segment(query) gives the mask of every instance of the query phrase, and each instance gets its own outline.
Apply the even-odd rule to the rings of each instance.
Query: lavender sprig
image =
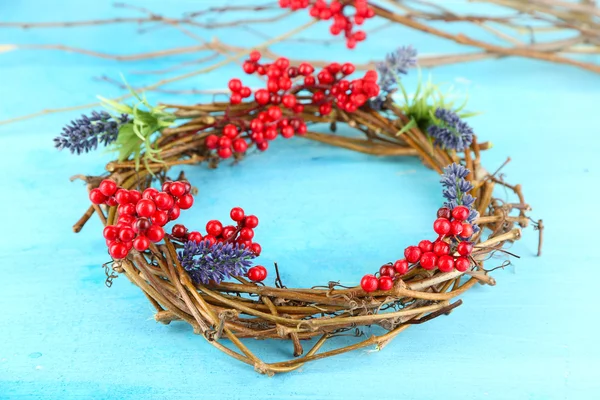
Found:
[[[464,150],[470,146],[473,140],[473,129],[459,117],[455,112],[448,109],[437,108],[434,114],[437,120],[434,125],[429,126],[428,133],[434,140],[435,144],[445,149],[451,149],[459,151]]]
[[[209,241],[203,241],[199,243],[189,241],[184,244],[184,249],[178,252],[178,258],[182,266],[188,273],[194,282],[207,284],[211,281],[219,283],[225,279],[235,276],[241,276],[246,274],[247,270],[252,264],[251,260],[257,256],[254,253],[239,244],[223,243],[218,243],[211,246]]]
[[[379,75],[379,85],[381,90],[387,92],[392,91],[397,84],[399,75],[406,75],[409,68],[416,66],[417,62],[417,50],[410,46],[401,46],[393,52],[386,55],[385,60],[376,64],[376,68]]]
[[[62,132],[58,137],[54,138],[55,147],[60,150],[67,149],[76,154],[86,153],[97,148],[99,143],[105,146],[116,141],[120,126],[129,122],[129,118],[127,114],[123,114],[115,120],[111,115],[104,111],[93,111],[90,116],[82,115],[82,117],[73,121],[64,127]]]
[[[385,100],[389,93],[396,89],[400,75],[407,75],[408,69],[417,65],[417,50],[410,46],[403,46],[391,53],[387,54],[384,61],[376,63],[376,67],[379,77],[380,94],[376,97],[370,100],[370,104],[372,108],[379,110],[383,107]]]
[[[443,187],[443,195],[447,200],[444,204],[445,207],[452,209],[459,205],[462,205],[470,209],[470,214],[467,220],[468,223],[472,224],[474,233],[477,233],[481,229],[473,222],[478,218],[479,214],[473,207],[475,199],[472,195],[468,193],[473,187],[472,183],[465,179],[470,172],[467,168],[459,164],[453,163],[445,168],[440,182]]]

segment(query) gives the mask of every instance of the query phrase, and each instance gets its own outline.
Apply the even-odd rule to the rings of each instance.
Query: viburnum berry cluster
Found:
[[[190,209],[194,201],[191,192],[191,185],[186,181],[165,181],[161,191],[154,188],[147,188],[142,192],[135,190],[127,190],[118,186],[113,180],[105,179],[100,183],[99,187],[91,190],[89,196],[92,203],[98,205],[117,206],[117,221],[115,225],[107,225],[103,232],[111,257],[117,260],[126,258],[132,248],[141,252],[148,249],[151,242],[160,242],[165,236],[164,225],[179,218],[181,209]],[[243,208],[235,207],[230,210],[230,216],[236,225],[223,226],[219,220],[212,220],[207,223],[205,236],[197,231],[189,231],[183,224],[177,224],[172,227],[170,238],[185,244],[200,244],[210,251],[210,255],[207,268],[213,268],[212,264],[220,262],[231,271],[245,271],[247,259],[259,256],[262,250],[260,245],[252,240],[254,236],[254,230],[258,225],[258,218],[253,215],[245,215]],[[258,283],[267,277],[267,269],[261,265],[250,268],[245,276]],[[211,276],[218,280],[224,275],[221,271],[197,271],[199,276]],[[243,264],[229,266],[232,262]],[[195,251],[198,247],[191,246]],[[237,260],[236,256],[245,262]],[[223,245],[230,245],[226,249]]]
[[[473,244],[470,239],[480,229],[475,223],[478,213],[472,209],[475,199],[468,192],[474,187],[466,178],[470,171],[460,164],[453,164],[444,169],[441,182],[444,188],[443,194],[447,201],[437,212],[437,218],[433,225],[433,230],[438,236],[435,241],[423,240],[416,246],[409,246],[404,251],[404,258],[389,264],[384,265],[380,268],[378,277],[372,274],[365,275],[360,282],[362,289],[367,292],[378,290],[386,291],[392,289],[395,280],[406,274],[412,267],[420,267],[426,270],[432,270],[437,269],[442,272],[450,272],[454,270],[464,272],[471,268]]]
[[[423,240],[416,246],[409,246],[404,251],[404,258],[390,264],[383,265],[379,271],[379,277],[369,274],[365,275],[361,281],[361,288],[367,292],[378,290],[389,290],[393,287],[394,279],[407,273],[411,267],[420,267],[427,270],[437,269],[442,272],[450,272],[455,269],[461,272],[467,271],[471,264],[470,256],[473,249],[473,244],[467,240],[473,235],[473,226],[467,222],[470,212],[469,208],[461,205],[451,210],[446,207],[440,208],[437,213],[438,217],[433,224],[433,229],[439,236],[435,241]]]
[[[260,151],[268,149],[269,143],[280,135],[286,139],[296,135],[304,135],[307,131],[306,123],[300,115],[308,104],[316,106],[321,115],[329,115],[334,107],[349,113],[354,112],[371,98],[375,97],[379,94],[378,77],[376,71],[367,71],[362,78],[350,80],[346,78],[356,70],[352,63],[331,63],[316,74],[315,69],[310,63],[302,63],[297,66],[291,66],[287,58],[279,58],[273,63],[260,63],[261,53],[253,50],[242,66],[246,74],[256,74],[267,77],[266,87],[254,91],[254,99],[257,106],[245,112],[252,118],[245,119],[230,115],[225,115],[221,126],[216,126],[216,131],[221,131],[221,135],[213,133],[206,137],[205,144],[208,149],[214,150],[222,158],[229,158],[235,153],[244,153],[253,142]],[[227,85],[231,91],[230,102],[233,105],[239,104],[243,99],[252,96],[252,90],[243,84],[239,78],[232,78]],[[308,92],[309,96],[300,97],[300,92]]]
[[[171,235],[175,238],[182,241],[192,241],[199,243],[206,240],[211,246],[217,243],[233,243],[244,247],[252,251],[257,256],[261,254],[261,245],[251,240],[254,238],[254,230],[258,225],[258,218],[253,215],[246,215],[243,209],[239,207],[233,207],[230,212],[230,216],[236,225],[224,225],[220,220],[211,220],[206,225],[206,234],[204,235],[197,231],[188,232],[188,229],[182,224],[177,224],[173,226]]]
[[[367,0],[355,0],[353,4],[355,12],[352,18],[344,12],[349,9],[349,2],[341,2],[337,0],[333,0],[329,4],[324,0],[317,0],[311,5],[311,0],[279,0],[279,4],[281,8],[288,8],[294,11],[310,7],[309,13],[313,17],[320,20],[333,20],[330,30],[331,34],[338,35],[343,32],[346,39],[346,44],[349,49],[353,49],[358,42],[365,40],[366,36],[365,32],[361,30],[354,30],[354,25],[362,25],[364,21],[375,16],[375,12],[369,5]]]
[[[132,248],[142,252],[149,248],[151,242],[158,242],[162,240],[165,234],[163,227],[170,221],[176,220],[180,215],[181,209],[188,209],[193,205],[194,199],[190,193],[191,185],[187,181],[165,182],[161,192],[154,188],[147,188],[142,192],[135,190],[127,190],[118,186],[114,181],[106,179],[101,182],[98,188],[92,189],[89,194],[91,202],[97,205],[117,206],[117,225],[107,225],[103,232],[111,256],[115,259],[122,259],[126,257]]]

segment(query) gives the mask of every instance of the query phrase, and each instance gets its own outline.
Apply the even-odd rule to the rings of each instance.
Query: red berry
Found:
[[[220,148],[217,152],[220,157],[224,159],[228,158],[232,156],[232,152],[231,148]]]
[[[111,207],[117,206],[118,204],[116,200],[112,195],[111,197],[107,198],[105,204]]]
[[[250,128],[252,132],[262,132],[264,129],[264,122],[257,118],[256,118],[252,120],[250,124]]]
[[[264,280],[267,276],[267,271],[265,267],[260,265],[256,265],[258,266],[251,267],[248,271],[247,275],[250,280],[254,282],[260,282]]]
[[[177,182],[172,182],[169,188],[169,192],[174,196],[179,197],[185,194],[185,186],[182,182],[176,181]]]
[[[256,70],[256,64],[247,61],[245,62],[244,62],[242,67],[245,73],[250,74],[254,73]]]
[[[423,240],[419,243],[418,247],[424,252],[428,252],[432,251],[433,247],[433,243],[431,241],[427,240]]]
[[[466,256],[470,255],[473,249],[473,244],[469,242],[460,242],[457,247],[457,251],[460,255],[465,256]]]
[[[172,208],[175,203],[173,198],[167,193],[161,192],[163,193],[159,193],[154,197],[154,201],[158,209],[163,210],[167,210]]]
[[[219,140],[219,147],[222,149],[228,149],[230,148],[232,144],[232,140],[228,137],[226,136],[222,136]]]
[[[131,226],[136,220],[134,216],[130,215],[120,215],[117,221],[120,225],[121,224],[128,226]]]
[[[267,128],[264,133],[264,139],[268,140],[272,140],[276,138],[277,136],[277,130],[275,127],[271,126],[272,127]]]
[[[114,181],[108,179],[104,179],[100,184],[98,188],[102,194],[103,194],[108,197],[114,195],[117,190],[118,186],[117,185]]]
[[[410,263],[414,263],[418,262],[422,254],[422,250],[419,247],[415,246],[410,246],[405,249],[404,254],[406,260]]]
[[[238,239],[236,242],[239,246],[244,248],[249,249],[252,243],[250,240],[244,240]]]
[[[468,258],[464,257],[458,257],[455,261],[455,269],[461,272],[464,272],[468,270],[470,266],[470,262]]]
[[[229,89],[233,92],[238,92],[241,90],[242,86],[242,82],[238,79],[234,79],[236,78],[229,80],[228,85]]]
[[[214,245],[217,241],[215,237],[211,235],[208,235],[204,237],[204,241],[209,243],[210,246]]]
[[[142,199],[146,199],[153,200],[155,195],[156,196],[159,193],[157,189],[153,188],[148,188],[144,190],[142,194]]]
[[[143,251],[147,250],[150,244],[150,242],[148,238],[144,236],[139,236],[134,239],[133,244],[133,248],[134,248],[138,251]]]
[[[180,209],[184,209],[185,210],[191,208],[194,202],[193,196],[190,194],[185,194],[177,200],[177,204]]]
[[[459,236],[463,238],[470,238],[473,234],[473,227],[471,224],[467,223],[463,223],[462,227],[462,231]]]
[[[269,108],[267,111],[268,116],[274,121],[280,119],[282,115],[281,109],[280,108],[276,106],[271,106],[273,107],[269,107]]]
[[[438,256],[446,255],[450,253],[450,248],[449,244],[443,241],[439,240],[434,242],[433,248],[433,252]]]
[[[119,216],[124,215],[134,215],[136,212],[135,205],[134,205],[130,203],[128,204],[123,204],[119,205],[117,209]]]
[[[388,276],[381,276],[378,281],[378,289],[382,291],[387,291],[392,289],[393,287],[393,281],[392,277]]]
[[[342,74],[347,75],[352,74],[355,70],[355,66],[351,63],[346,63],[342,65],[341,70]]]
[[[130,198],[129,191],[125,189],[121,189],[117,190],[114,196],[118,204],[122,205],[127,204],[130,202]]]
[[[305,86],[310,87],[315,85],[316,81],[314,77],[315,76],[307,76],[304,78],[304,82]]]
[[[377,278],[374,275],[368,274],[364,276],[363,277],[360,282],[361,288],[366,292],[372,292],[376,290],[377,290],[378,286],[379,283]]]
[[[437,260],[437,256],[432,252],[427,252],[422,255],[420,259],[420,263],[421,267],[427,270],[431,270],[435,268]]]
[[[393,265],[395,270],[398,274],[403,275],[407,272],[409,268],[409,264],[408,263],[405,259],[400,259],[402,260],[397,260]]]
[[[156,210],[156,206],[154,202],[151,200],[146,199],[142,199],[137,203],[136,207],[136,211],[139,216],[148,218],[152,216]]]
[[[250,250],[257,256],[259,256],[260,255],[262,250],[261,246],[257,243],[252,243],[250,247]]]
[[[222,233],[223,227],[220,221],[216,220],[212,220],[207,223],[206,228],[206,232],[210,235],[217,237]]]
[[[381,276],[385,276],[394,277],[396,272],[393,266],[388,264],[381,266],[379,272]]]
[[[162,211],[158,210],[153,214],[152,218],[152,222],[157,225],[162,226],[166,225],[169,221],[169,215],[167,211]]]
[[[435,232],[441,236],[443,236],[449,233],[451,229],[451,224],[449,220],[445,218],[438,218],[434,223],[433,228]]]
[[[327,115],[332,112],[332,108],[331,104],[327,103],[326,103],[319,105],[319,113],[322,115]]]
[[[244,218],[244,226],[250,228],[254,228],[258,226],[259,221],[257,217],[253,215],[249,215]]]
[[[123,242],[131,242],[136,236],[136,235],[135,231],[131,228],[121,228],[119,234],[119,239]]]
[[[285,107],[289,108],[293,108],[296,104],[296,98],[295,96],[291,94],[287,94],[282,97],[282,102]]]
[[[237,139],[233,141],[233,150],[238,153],[244,153],[247,149],[248,146],[245,140],[243,139]]]
[[[152,224],[149,219],[144,218],[140,218],[133,224],[133,228],[135,232],[140,233],[145,233],[145,232]]]
[[[451,211],[450,209],[446,207],[441,207],[443,208],[438,209],[437,213],[437,217],[439,218],[443,218],[450,219],[451,217]]]
[[[265,105],[269,102],[270,98],[269,92],[264,89],[260,89],[255,92],[255,99],[257,103],[261,105]]]
[[[433,229],[438,235],[442,236],[447,235],[452,227],[450,223],[450,221],[445,218],[437,218],[433,224]]]
[[[260,52],[256,50],[253,50],[249,55],[249,59],[254,62],[256,62],[260,60],[261,56]]]
[[[203,238],[200,232],[195,231],[188,233],[188,241],[192,241],[196,243],[198,243],[202,242]]]
[[[252,93],[251,89],[248,87],[242,87],[239,93],[242,97],[243,98],[249,98]]]
[[[187,232],[187,228],[184,225],[178,224],[177,224],[172,227],[172,236],[179,238],[184,238]]]
[[[242,95],[239,93],[232,93],[230,97],[230,102],[233,106],[234,105],[241,103],[242,99]]]
[[[230,216],[233,221],[239,222],[243,220],[245,215],[244,214],[244,210],[240,207],[235,207],[231,209]]]
[[[281,131],[281,133],[282,137],[286,138],[290,138],[294,136],[294,128],[291,126],[285,126]]]
[[[205,139],[205,144],[208,149],[216,149],[218,146],[219,138],[217,135],[211,134],[212,135],[208,135]],[[168,191],[168,190],[163,189],[163,190]]]
[[[464,206],[456,206],[452,211],[452,217],[460,221],[465,221],[469,216],[470,212],[468,208]]]
[[[310,64],[303,62],[298,66],[298,70],[299,74],[306,76],[310,75],[313,71],[314,73],[314,68]]]
[[[451,272],[454,268],[454,257],[453,257],[449,255],[443,255],[439,257],[438,262],[438,269],[442,272]]]
[[[175,205],[168,213],[169,215],[169,219],[172,221],[177,219],[180,215],[180,210],[179,206]]]
[[[227,124],[223,129],[223,134],[228,138],[233,139],[237,137],[239,133],[238,130],[236,126],[232,124]],[[230,147],[228,146],[221,146],[224,147]],[[218,144],[221,145],[221,142]],[[231,145],[231,143],[228,144]]]
[[[119,230],[116,226],[112,225],[109,225],[104,228],[103,233],[104,238],[111,241],[117,239],[117,238],[119,234]]]
[[[232,238],[236,234],[237,230],[237,229],[235,226],[230,225],[223,227],[223,229],[221,235],[224,240],[228,240]]]
[[[130,203],[135,204],[141,199],[141,194],[139,191],[135,190],[130,190],[129,193],[129,199]]]
[[[89,198],[92,203],[97,205],[102,204],[107,200],[107,197],[98,189],[96,188],[91,190],[89,194]]]
[[[152,224],[147,230],[146,233],[147,238],[151,241],[154,242],[158,242],[163,239],[165,233],[163,228],[157,225]]]
[[[129,251],[128,250],[127,246],[122,243],[116,243],[112,245],[111,245],[109,249],[109,252],[111,256],[115,259],[124,259],[127,255]]]
[[[461,234],[463,229],[463,223],[457,220],[453,220],[451,223],[451,229],[450,231],[451,235],[456,236]]]
[[[245,227],[241,229],[239,233],[239,238],[243,240],[251,240],[254,236],[254,232],[251,228]]]

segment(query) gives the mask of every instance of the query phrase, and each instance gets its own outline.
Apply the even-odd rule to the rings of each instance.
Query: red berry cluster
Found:
[[[365,40],[366,36],[365,32],[361,30],[353,31],[354,25],[362,25],[366,19],[373,18],[375,14],[374,10],[369,7],[367,0],[354,0],[355,13],[352,19],[343,12],[347,9],[347,2],[343,3],[337,0],[332,0],[329,6],[325,0],[317,0],[310,8],[309,14],[313,17],[320,20],[329,20],[333,19],[333,23],[330,28],[331,34],[337,35],[344,31],[347,47],[353,49],[358,42]],[[312,2],[308,0],[279,0],[279,4],[281,8],[289,8],[294,11],[308,8]]]
[[[173,226],[171,235],[177,239],[187,241],[193,241],[199,243],[203,241],[208,241],[212,246],[216,243],[236,243],[245,247],[253,252],[257,257],[261,252],[261,246],[257,243],[252,241],[254,234],[254,230],[258,225],[258,218],[253,215],[246,215],[243,209],[239,207],[233,207],[230,212],[230,216],[236,225],[228,225],[224,226],[222,222],[218,220],[211,220],[206,225],[206,234],[203,236],[200,232],[196,231],[188,232],[188,230],[183,224],[177,224]]]
[[[270,141],[280,135],[285,138],[304,134],[308,131],[305,122],[298,114],[302,113],[305,106],[296,95],[303,90],[308,90],[311,95],[310,104],[318,106],[320,114],[327,115],[332,112],[334,106],[347,112],[354,112],[370,98],[379,95],[378,77],[376,71],[368,71],[363,78],[350,81],[345,78],[356,70],[352,63],[332,63],[315,75],[315,68],[308,63],[302,63],[298,66],[291,66],[288,59],[280,58],[271,64],[260,64],[261,53],[253,51],[243,65],[244,71],[248,74],[257,74],[268,78],[266,88],[256,90],[254,96],[257,106],[251,120],[225,118],[227,124],[222,127],[222,135],[211,134],[204,140],[208,149],[215,150],[221,158],[230,158],[234,153],[244,153],[248,148],[247,138],[261,151],[267,150]],[[241,80],[235,78],[228,81],[231,92],[230,103],[234,105],[251,95],[251,90],[242,84]],[[292,79],[297,79],[295,87]]]
[[[384,265],[380,269],[378,278],[374,275],[368,274],[363,277],[360,284],[363,290],[367,292],[378,290],[390,290],[393,286],[394,279],[407,273],[411,266],[419,266],[427,270],[432,270],[436,268],[442,272],[450,272],[455,269],[461,272],[467,271],[471,264],[469,257],[473,249],[473,244],[467,240],[473,235],[473,226],[467,222],[470,212],[469,208],[462,206],[458,206],[451,210],[445,207],[439,209],[437,213],[438,217],[433,225],[433,229],[440,236],[433,242],[424,239],[416,246],[408,246],[404,252],[404,259],[398,260],[393,264]]]
[[[88,195],[93,204],[104,204],[110,206],[117,206],[117,225],[107,225],[103,232],[111,256],[115,259],[124,259],[132,248],[142,252],[149,248],[150,242],[158,242],[162,240],[165,234],[163,226],[179,217],[181,209],[188,209],[193,205],[194,199],[190,193],[191,185],[185,181],[165,182],[162,187],[162,192],[152,187],[142,191],[121,189],[114,181],[106,179],[101,182],[98,188],[92,189]]]

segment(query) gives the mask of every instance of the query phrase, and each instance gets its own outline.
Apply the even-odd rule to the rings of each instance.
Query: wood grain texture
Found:
[[[521,182],[536,217],[543,217],[546,227],[544,256],[536,259],[536,232],[529,229],[511,251],[522,256],[505,270],[495,272],[497,287],[480,287],[461,297],[465,303],[450,316],[411,328],[382,351],[360,351],[316,363],[290,374],[267,378],[220,354],[180,322],[165,326],[152,321],[153,311],[141,292],[122,278],[107,290],[101,265],[108,260],[97,220],[75,235],[70,227],[87,208],[84,189],[67,179],[75,173],[98,173],[111,156],[100,152],[79,157],[54,151],[51,140],[67,120],[78,114],[56,115],[0,128],[0,164],[4,186],[0,198],[2,224],[0,264],[0,399],[27,398],[67,398],[344,399],[370,396],[413,399],[588,399],[597,395],[600,352],[596,338],[599,327],[595,283],[595,231],[600,162],[599,76],[578,69],[525,60],[507,59],[434,69],[434,79],[468,89],[471,109],[486,111],[471,121],[481,140],[491,140],[495,147],[484,155],[485,166],[492,171],[510,155],[513,161],[504,170],[512,182]],[[210,171],[203,168],[186,168],[187,174],[200,191],[195,209],[182,215],[187,224],[202,226],[208,218],[225,218],[230,208],[239,204],[262,219],[256,238],[263,246],[262,264],[279,263],[284,283],[295,286],[337,279],[351,285],[364,271],[396,258],[405,246],[430,233],[431,217],[442,200],[436,174],[423,168],[417,160],[372,157],[297,139],[275,143],[266,153],[249,157],[242,165]],[[49,107],[90,102],[96,94],[117,95],[116,89],[91,80],[92,76],[167,66],[163,61],[125,65],[73,55],[25,51],[0,54],[0,120]],[[57,42],[122,53],[165,48],[176,40],[186,43],[178,32],[163,29],[160,35],[137,36],[133,27],[122,26],[111,29],[83,28],[73,31],[0,31],[0,43]],[[318,57],[333,53],[357,61],[376,58],[400,44],[413,44],[426,53],[434,53],[442,46],[455,46],[403,29],[395,29],[371,36],[369,44],[354,54],[336,47],[311,48],[300,44],[282,50]],[[0,2],[2,20],[46,20],[109,17],[115,13],[107,1],[85,10],[72,0],[50,2],[29,0],[16,3]],[[239,74],[234,67],[196,78],[193,83],[198,89],[224,87],[230,73]],[[268,360],[279,360],[292,349],[275,345]],[[190,1],[170,1],[173,15],[190,8]],[[135,1],[160,11],[168,7],[163,1]],[[132,83],[148,82],[149,77],[127,76]],[[173,97],[152,95],[153,100],[173,101]],[[251,350],[266,345],[250,341]]]

